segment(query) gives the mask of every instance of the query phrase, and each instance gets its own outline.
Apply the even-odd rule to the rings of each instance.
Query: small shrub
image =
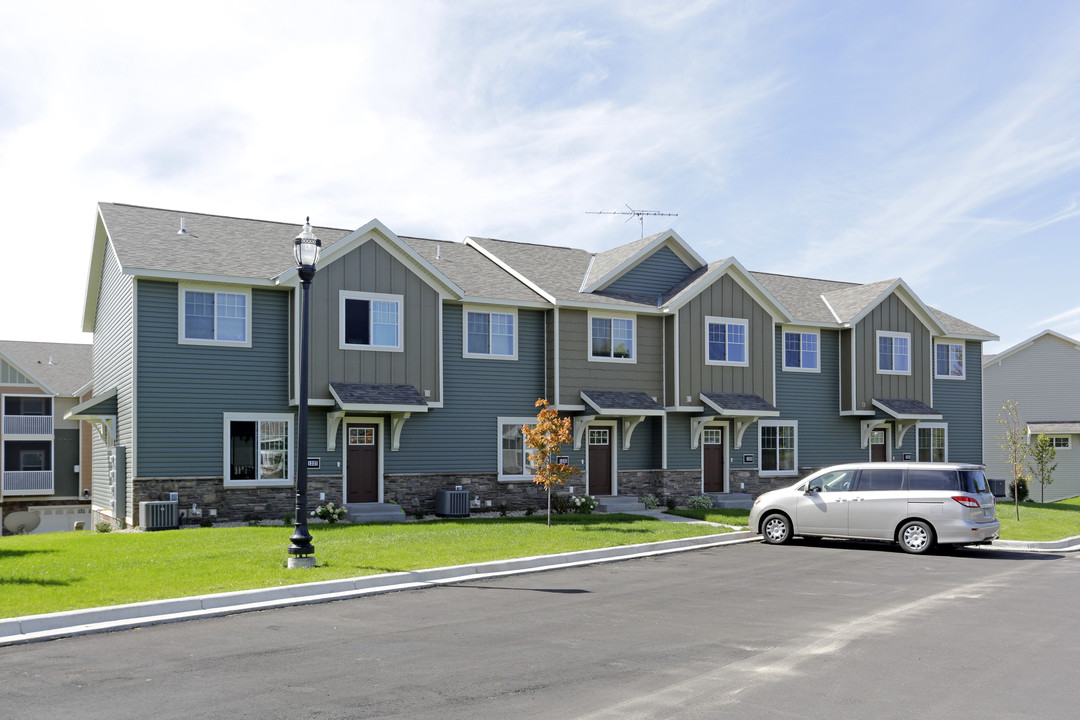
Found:
[[[292,512],[286,512],[284,516],[284,525],[289,526],[294,524],[294,518]]]
[[[536,512],[535,508],[531,507],[526,508],[525,513],[526,516],[531,516]]]
[[[201,519],[199,523],[200,527],[208,528],[213,526],[214,522],[213,518],[208,517]]]
[[[713,499],[706,495],[699,495],[688,498],[687,503],[687,508],[692,509],[706,510],[713,508]]]
[[[1018,479],[1017,486],[1015,490],[1018,501],[1023,502],[1029,498],[1029,491],[1027,479],[1023,477]],[[1012,491],[1012,486],[1010,483],[1010,491]]]
[[[109,522],[102,521],[95,524],[95,530],[99,533],[107,533],[112,531],[112,526]]]
[[[575,513],[582,514],[591,514],[598,505],[598,501],[593,496],[587,495],[581,496],[570,496],[569,502]]]
[[[551,508],[554,513],[559,514],[565,514],[572,511],[569,496],[563,495],[551,495]]]
[[[314,510],[310,512],[310,516],[319,518],[329,523],[335,523],[343,519],[346,516],[347,510],[344,506],[337,506],[331,501],[324,506],[320,505]]]
[[[252,527],[256,527],[260,526],[260,521],[256,519],[253,519],[248,521],[248,526]]]
[[[423,520],[425,514],[422,509],[417,509],[412,512],[414,518],[418,520]]]
[[[509,510],[508,504],[500,504],[497,508],[498,512],[501,517],[507,517]]]
[[[666,500],[666,506],[668,510],[675,510],[677,506],[676,498],[672,497],[668,497]]]
[[[650,492],[641,498],[641,502],[645,505],[646,509],[652,510],[658,508],[660,503],[658,498]]]

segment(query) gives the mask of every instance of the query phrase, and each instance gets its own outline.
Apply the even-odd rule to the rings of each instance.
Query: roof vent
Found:
[[[441,245],[437,245],[437,251],[436,258],[437,260],[441,260]]]
[[[188,236],[189,234],[185,227],[185,222],[184,218],[180,218],[180,228],[177,232],[178,235]]]

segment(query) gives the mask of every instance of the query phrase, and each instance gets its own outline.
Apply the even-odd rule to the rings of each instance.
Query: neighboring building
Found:
[[[85,344],[76,344],[0,341],[0,408],[3,412],[0,427],[0,516],[23,510],[36,511],[43,520],[34,532],[72,530],[77,520],[89,527],[90,429],[76,420],[63,420],[64,414],[89,394],[92,346]]]
[[[1027,429],[1029,440],[1040,434],[1050,435],[1055,445],[1057,466],[1050,485],[1043,488],[1034,480],[1029,481],[1030,499],[1037,501],[1043,496],[1047,502],[1080,496],[1080,366],[1080,341],[1051,330],[1047,330],[998,354],[986,357],[983,362],[984,385],[983,389],[985,462],[989,477],[1008,480],[1011,486],[1013,471],[1000,447],[1004,426],[998,422],[1005,402],[1015,400],[1020,419]]]
[[[316,228],[324,249],[312,287],[309,491],[313,502],[398,503],[407,510],[432,510],[436,489],[463,486],[476,501],[517,508],[541,505],[520,427],[535,420],[534,400],[544,396],[573,421],[574,441],[564,452],[583,473],[571,485],[595,495],[688,497],[702,493],[761,492],[834,462],[874,459],[981,461],[981,344],[997,336],[927,306],[899,279],[864,285],[750,272],[733,258],[708,263],[672,230],[603,252],[475,238],[456,243],[398,236],[375,219],[355,231]],[[107,428],[107,442],[95,444],[93,506],[103,517],[137,523],[138,502],[178,494],[181,508],[199,507],[229,518],[279,517],[292,508],[300,296],[290,248],[300,226],[113,204],[100,204],[83,328],[94,333],[94,397],[71,413]]]

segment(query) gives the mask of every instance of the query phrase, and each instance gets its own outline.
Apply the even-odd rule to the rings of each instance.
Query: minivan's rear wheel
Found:
[[[766,516],[761,525],[761,532],[766,542],[772,544],[782,544],[788,542],[791,538],[791,524],[789,519],[784,515],[780,513],[773,513]]]
[[[902,549],[909,553],[918,554],[927,552],[934,545],[934,538],[933,529],[925,522],[918,520],[912,520],[903,524],[898,531],[897,540]]]

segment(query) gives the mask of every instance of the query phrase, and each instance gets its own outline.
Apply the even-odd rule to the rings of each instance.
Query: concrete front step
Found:
[[[713,499],[713,507],[723,509],[751,509],[753,506],[753,496],[747,493],[705,493]]]
[[[405,512],[399,505],[391,503],[346,503],[348,521],[354,523],[385,522],[404,522],[406,518]]]
[[[595,511],[601,513],[631,513],[646,510],[645,505],[635,496],[597,496],[598,505]]]

